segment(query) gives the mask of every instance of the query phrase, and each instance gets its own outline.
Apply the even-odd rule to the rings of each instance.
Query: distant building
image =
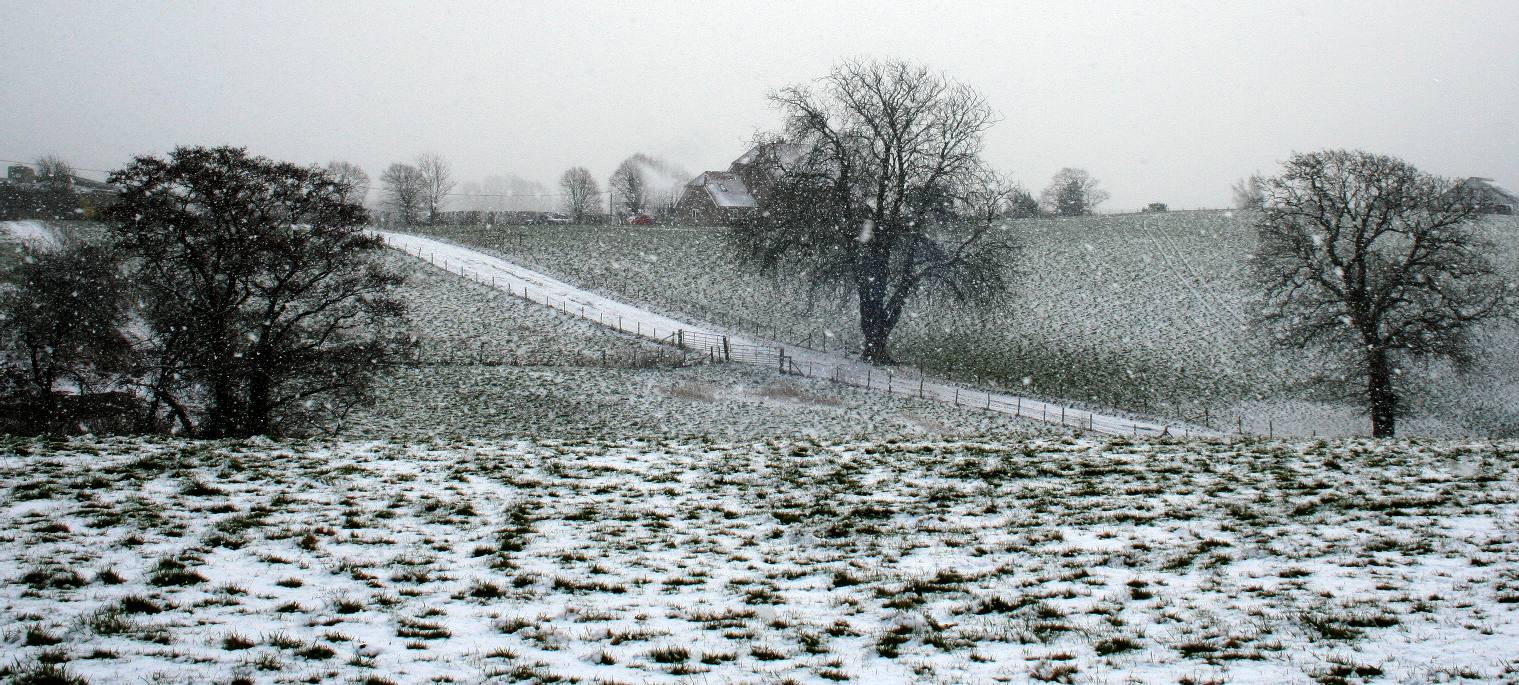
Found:
[[[1489,178],[1479,177],[1471,177],[1462,182],[1463,186],[1475,192],[1477,196],[1480,213],[1511,215],[1519,211],[1519,196]]]
[[[687,183],[676,205],[676,211],[681,218],[696,224],[727,225],[742,223],[756,210],[758,204],[745,183],[737,174],[721,171],[706,171]]]
[[[733,161],[727,171],[705,171],[686,184],[676,204],[677,215],[683,220],[696,224],[723,225],[742,225],[753,221],[774,173],[774,167],[793,164],[805,154],[805,147],[797,144],[771,144],[755,146]]]
[[[35,171],[30,167],[26,165],[17,164],[12,165],[7,168],[6,180],[10,183],[16,184],[31,183],[36,182],[37,178]]]

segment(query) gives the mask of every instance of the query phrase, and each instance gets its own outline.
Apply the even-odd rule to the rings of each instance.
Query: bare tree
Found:
[[[965,213],[976,220],[989,224],[1006,216],[1011,198],[1018,185],[1005,175],[991,169],[985,169],[967,182],[963,188],[959,202]]]
[[[363,205],[368,196],[370,181],[368,174],[358,165],[345,161],[330,161],[326,168],[327,172],[340,186],[344,188],[343,199],[350,204]]]
[[[35,162],[41,194],[36,206],[43,216],[62,219],[73,218],[80,206],[79,197],[75,189],[74,176],[74,168],[66,161],[55,155],[44,155]]]
[[[1320,349],[1340,372],[1342,384],[1354,381],[1363,391],[1348,391],[1365,402],[1375,438],[1393,436],[1401,404],[1399,387],[1404,362],[1445,357],[1460,365],[1469,361],[1468,334],[1475,323],[1513,313],[1516,303],[1515,287],[1485,258],[1491,249],[1473,230],[1477,206],[1472,195],[1456,182],[1427,175],[1397,158],[1363,152],[1337,150],[1293,155],[1280,176],[1262,180],[1264,212],[1257,224],[1259,242],[1251,267],[1266,291],[1267,319],[1286,346]]]
[[[761,139],[751,175],[760,184],[762,217],[753,228],[729,233],[745,260],[763,270],[792,269],[810,280],[814,292],[826,289],[857,301],[864,344],[861,357],[875,364],[892,364],[887,342],[909,300],[919,293],[936,289],[964,302],[997,298],[1008,290],[1003,270],[1012,247],[985,223],[944,223],[944,207],[982,174],[982,135],[997,118],[982,96],[971,88],[922,67],[899,61],[852,60],[840,63],[814,88],[804,85],[790,86],[769,96],[785,118],[785,131]]]
[[[420,212],[424,206],[426,189],[421,171],[414,166],[402,163],[392,163],[381,176],[382,190],[385,205],[398,215],[402,223],[412,223],[418,220]]]
[[[621,163],[609,180],[609,187],[619,202],[624,215],[635,215],[644,211],[647,207],[649,189],[642,166],[637,159],[629,158]]]
[[[576,224],[584,223],[587,216],[592,213],[599,203],[600,190],[594,176],[584,167],[577,166],[566,170],[561,177],[559,182],[565,210]]]
[[[449,163],[435,152],[420,155],[415,166],[422,176],[423,198],[429,224],[436,222],[438,213],[442,210],[449,194],[455,186]]]
[[[141,316],[149,331],[153,371],[145,381],[156,407],[166,404],[186,432],[205,438],[303,432],[339,418],[367,397],[377,370],[404,349],[397,328],[404,311],[390,294],[401,278],[382,264],[383,241],[364,232],[365,209],[343,200],[344,188],[323,170],[248,156],[242,148],[194,148],[176,148],[166,160],[142,155],[109,178],[122,189],[119,200],[107,209],[113,238],[134,265],[131,280],[140,286]]]
[[[45,187],[52,190],[72,192],[73,184],[74,169],[70,163],[55,155],[46,155],[39,158],[35,164],[39,181]]]
[[[1262,186],[1263,182],[1262,176],[1258,173],[1239,180],[1231,186],[1234,205],[1237,209],[1246,210],[1258,210],[1263,207],[1265,199],[1264,190]]]
[[[1091,177],[1087,171],[1077,168],[1063,168],[1053,176],[1051,182],[1041,194],[1040,203],[1048,212],[1060,216],[1081,216],[1091,214],[1096,207],[1108,199],[1109,194],[1100,188],[1097,180]]]

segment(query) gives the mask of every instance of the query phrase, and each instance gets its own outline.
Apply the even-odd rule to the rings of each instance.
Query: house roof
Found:
[[[718,208],[753,208],[757,206],[757,202],[744,183],[736,174],[719,171],[708,171],[699,175],[686,185],[690,188],[702,188]]]

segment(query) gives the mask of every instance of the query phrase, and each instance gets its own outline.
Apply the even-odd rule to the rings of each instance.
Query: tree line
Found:
[[[394,289],[402,279],[381,260],[382,241],[363,229],[368,220],[352,174],[253,157],[236,147],[181,147],[164,158],[139,156],[109,178],[120,190],[117,201],[105,210],[106,236],[92,241],[65,235],[58,245],[25,244],[0,281],[0,424],[9,432],[44,433],[99,431],[171,432],[198,437],[298,434],[329,429],[370,397],[376,370],[406,354],[411,342]]]

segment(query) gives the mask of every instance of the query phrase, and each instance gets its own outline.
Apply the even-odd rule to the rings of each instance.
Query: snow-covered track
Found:
[[[1210,437],[1218,435],[1210,430],[1178,422],[1141,419],[1101,413],[1060,403],[974,388],[897,370],[883,370],[839,354],[786,346],[744,335],[681,321],[581,289],[504,259],[444,241],[410,234],[375,230],[389,246],[445,270],[542,305],[635,336],[678,347],[712,359],[770,365],[780,372],[828,379],[839,383],[997,412],[1103,434],[1145,436],[1163,435]]]

